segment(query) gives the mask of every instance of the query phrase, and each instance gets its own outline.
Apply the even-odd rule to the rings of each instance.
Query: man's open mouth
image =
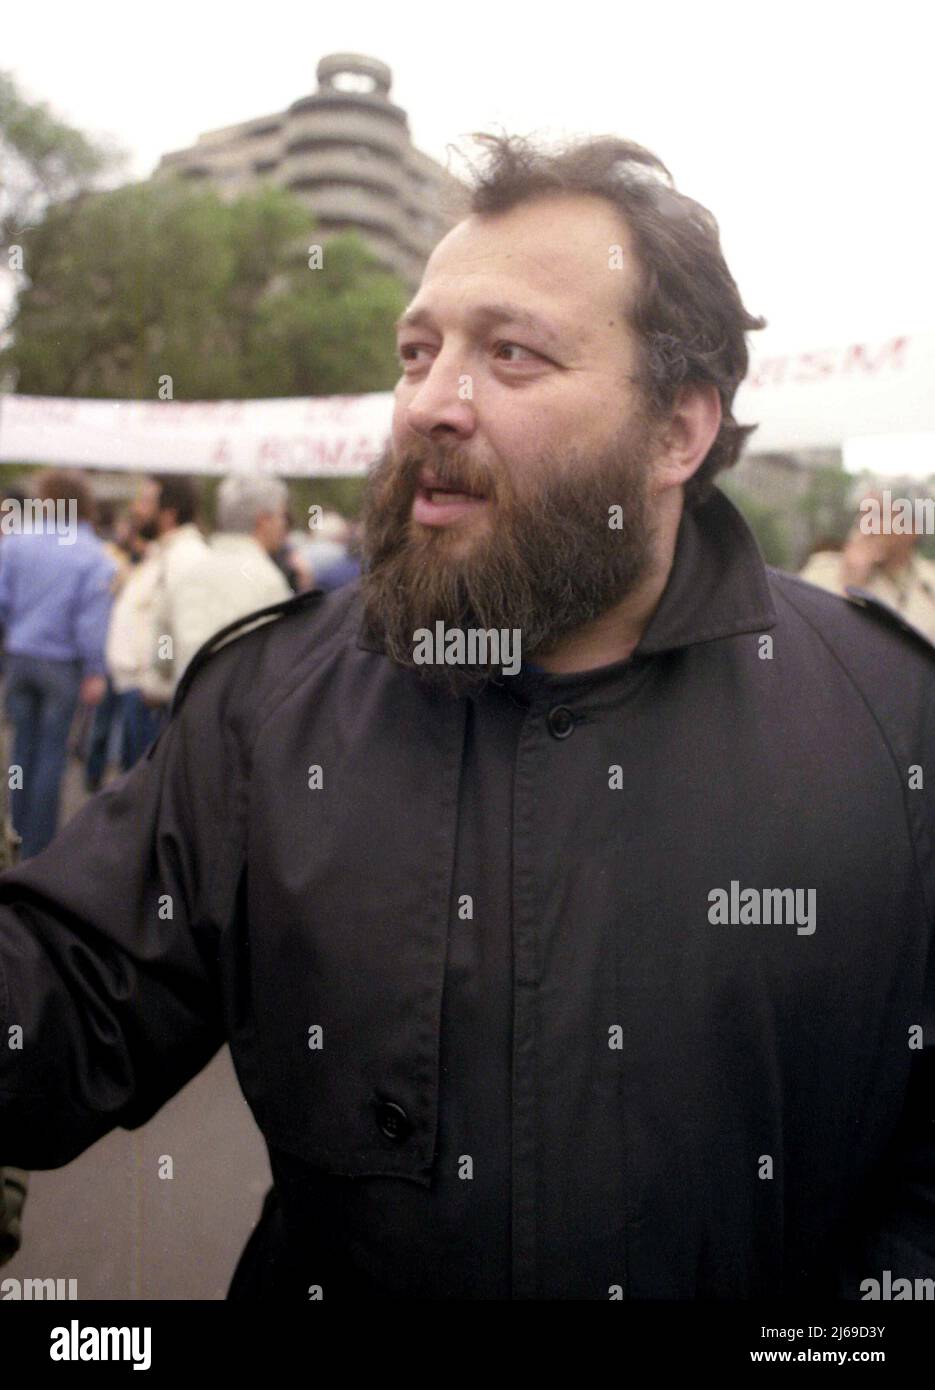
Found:
[[[485,494],[468,492],[460,489],[440,487],[429,487],[420,485],[419,490],[420,495],[433,502],[452,502],[457,501],[486,500]]]

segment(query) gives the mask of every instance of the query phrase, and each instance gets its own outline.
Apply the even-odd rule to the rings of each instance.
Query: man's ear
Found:
[[[717,387],[712,383],[691,383],[680,387],[669,418],[663,429],[655,467],[656,491],[661,491],[687,483],[704,461],[719,431],[722,419],[720,395]]]

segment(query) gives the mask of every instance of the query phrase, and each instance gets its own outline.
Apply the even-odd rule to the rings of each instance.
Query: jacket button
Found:
[[[406,1139],[412,1131],[412,1125],[405,1111],[398,1105],[389,1101],[379,1101],[376,1105],[376,1115],[377,1123],[381,1131],[386,1137],[396,1141],[401,1141]]]
[[[561,739],[568,737],[573,730],[575,721],[571,710],[564,706],[558,706],[550,710],[547,716],[547,726],[553,737]]]

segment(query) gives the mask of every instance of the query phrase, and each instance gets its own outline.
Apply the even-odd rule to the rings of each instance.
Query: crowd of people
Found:
[[[315,586],[328,592],[360,574],[357,528],[334,511],[321,513],[306,538],[290,529],[288,488],[280,479],[230,476],[217,488],[215,529],[207,535],[200,518],[201,488],[193,478],[173,473],[140,477],[134,498],[121,509],[97,499],[88,478],[77,472],[52,468],[35,479],[36,499],[75,508],[76,526],[66,545],[54,526],[5,535],[0,546],[0,625],[3,631],[4,710],[14,736],[10,760],[10,810],[23,858],[39,852],[54,836],[59,822],[62,783],[76,714],[86,710],[80,749],[87,793],[99,790],[112,764],[127,772],[153,742],[167,717],[178,681],[198,648],[229,622]],[[866,535],[857,520],[845,541],[818,545],[801,572],[803,579],[842,594],[852,585],[876,594],[935,642],[935,565],[918,555],[918,535]]]
[[[84,745],[86,791],[99,790],[112,759],[124,772],[134,765],[157,735],[168,714],[176,686],[197,649],[227,623],[312,587],[332,589],[359,573],[352,526],[335,513],[325,513],[306,543],[290,531],[288,487],[280,479],[231,476],[217,490],[214,531],[207,535],[200,522],[200,486],[188,476],[167,474],[139,478],[134,499],[121,511],[96,500],[91,484],[81,473],[55,469],[36,478],[35,499],[74,510],[74,534],[65,536],[53,526],[14,530],[0,543],[0,624],[3,630],[3,671],[6,717],[13,730],[10,757],[10,815],[21,840],[21,857],[35,855],[51,841],[57,829],[70,734],[81,706],[93,711]]]

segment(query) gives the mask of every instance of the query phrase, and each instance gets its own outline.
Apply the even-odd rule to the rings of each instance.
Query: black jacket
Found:
[[[766,569],[741,517],[719,492],[682,521],[671,579],[632,659],[592,673],[558,677],[526,671],[462,700],[436,693],[361,641],[358,587],[286,601],[244,635],[223,634],[199,653],[177,694],[172,718],[142,764],[97,795],[39,856],[0,876],[0,1039],[20,1024],[23,1048],[0,1047],[0,1161],[36,1169],[64,1164],[115,1125],[140,1126],[229,1040],[242,1087],[268,1144],[276,1184],[235,1284],[244,1296],[413,1296],[563,1298],[860,1295],[864,1279],[935,1277],[935,983],[931,954],[935,899],[935,652],[890,618]]]

